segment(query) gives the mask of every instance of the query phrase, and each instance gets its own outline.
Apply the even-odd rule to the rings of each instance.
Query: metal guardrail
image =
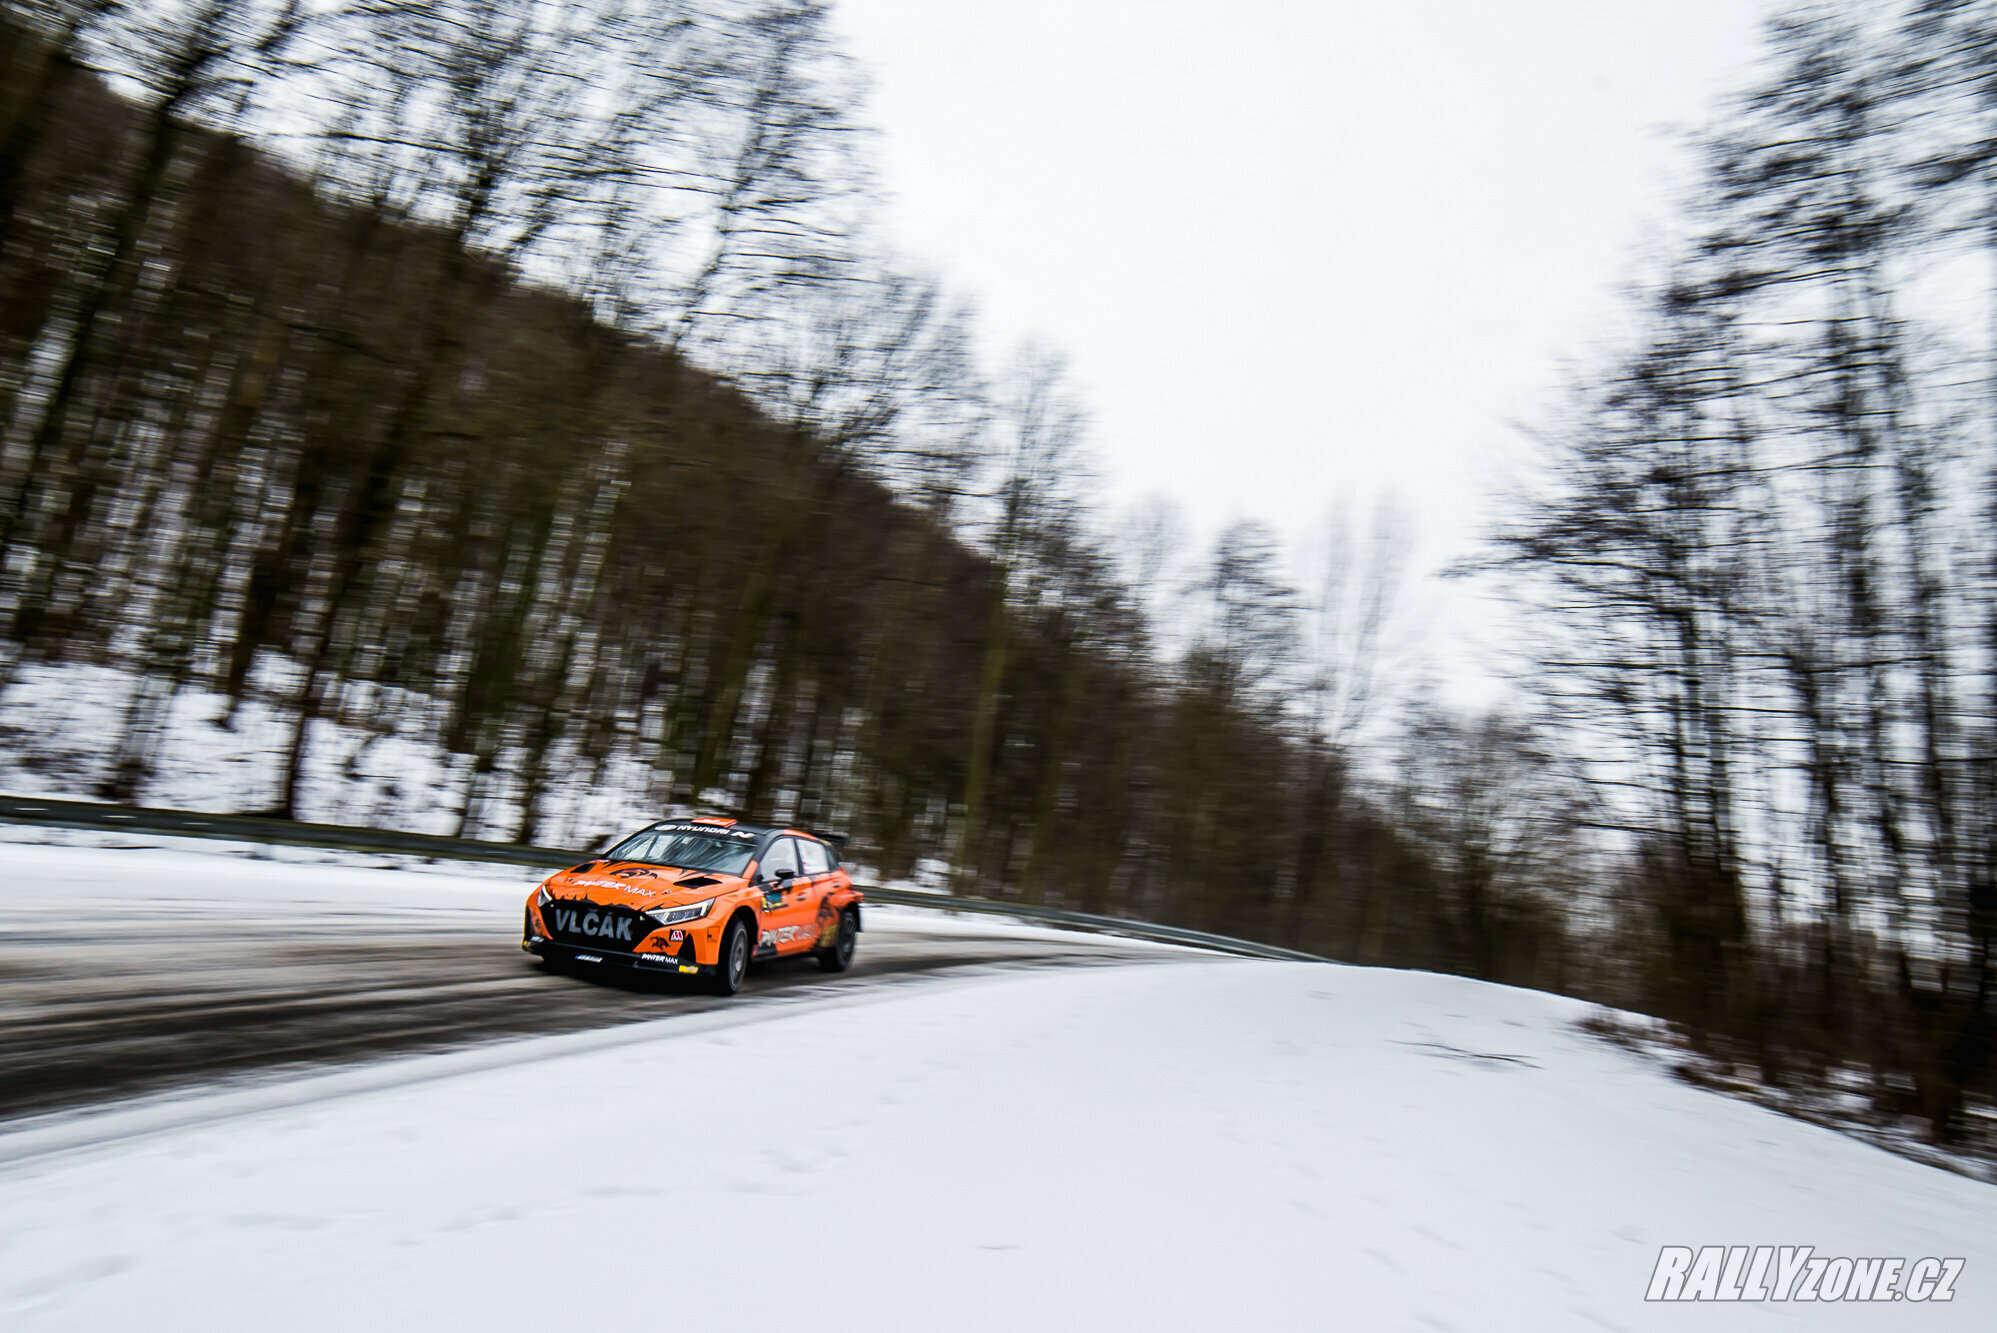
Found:
[[[545,869],[563,868],[588,858],[589,853],[395,831],[291,821],[268,817],[203,813],[0,794],[0,822],[99,832],[123,832],[462,860]],[[1221,935],[1158,924],[1005,901],[861,886],[869,903],[1002,916],[1269,959],[1316,962],[1330,961],[1308,953]]]
[[[560,869],[586,858],[579,854],[517,844],[505,844],[403,832],[300,822],[266,817],[200,813],[110,804],[0,795],[0,822],[95,831],[129,832],[341,850],[352,850]]]
[[[992,914],[1167,943],[1176,943],[1269,959],[1312,962],[1332,961],[1308,953],[1222,935],[1152,923],[1013,902],[862,886],[868,904],[878,903],[943,911]]]

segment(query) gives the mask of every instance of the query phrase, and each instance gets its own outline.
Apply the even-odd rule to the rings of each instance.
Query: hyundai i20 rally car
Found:
[[[861,897],[830,844],[800,830],[751,825],[729,819],[704,817],[663,821],[632,834],[596,859],[550,876],[527,901],[522,949],[553,962],[614,965],[659,973],[706,978],[719,994],[732,995],[740,988],[750,960],[811,954],[826,971],[839,972],[850,966],[861,927]]]

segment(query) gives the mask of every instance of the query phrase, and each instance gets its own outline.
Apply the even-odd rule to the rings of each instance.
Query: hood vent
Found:
[[[716,878],[697,875],[693,877],[675,882],[674,888],[697,889],[723,882]]]

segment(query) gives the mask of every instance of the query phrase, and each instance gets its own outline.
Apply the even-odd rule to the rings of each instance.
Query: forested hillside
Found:
[[[837,827],[889,875],[937,857],[965,888],[1258,935],[1365,959],[1444,966],[1558,986],[1567,968],[1555,910],[1483,870],[1456,911],[1453,881],[1401,827],[1415,816],[1355,790],[1339,739],[1300,721],[1279,675],[1293,634],[1276,552],[1249,527],[1222,546],[1207,577],[1213,631],[1170,670],[1091,524],[1076,462],[1080,414],[1048,353],[983,379],[969,368],[963,315],[928,285],[871,267],[840,223],[830,170],[848,134],[816,5],[612,7],[621,23],[568,31],[551,7],[481,7],[484,23],[445,24],[434,6],[359,6],[342,17],[363,63],[303,149],[275,132],[289,108],[256,109],[260,88],[328,81],[306,20],[288,7],[217,2],[192,31],[150,31],[101,6],[47,7],[33,41],[10,28],[4,287],[5,664],[78,660],[128,667],[133,683],[97,794],[144,800],[173,693],[191,687],[273,704],[295,720],[268,810],[294,814],[316,720],[428,733],[450,755],[463,833],[555,842],[602,832],[546,826],[539,798],[550,782],[636,758],[650,775],[647,799]],[[650,59],[668,39],[682,65],[657,87],[633,63],[606,77],[595,61]],[[383,685],[435,704],[413,717],[378,714]],[[667,239],[644,211],[694,199]],[[583,94],[585,74],[629,99],[621,108]]]

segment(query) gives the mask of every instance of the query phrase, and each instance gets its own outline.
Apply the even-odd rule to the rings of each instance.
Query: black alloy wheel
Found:
[[[716,993],[723,996],[732,996],[740,990],[746,975],[750,951],[748,927],[738,918],[730,923],[724,935],[717,961],[714,983]]]
[[[842,910],[834,942],[830,947],[817,951],[817,960],[824,971],[836,973],[845,971],[850,967],[855,953],[858,932],[856,915],[850,907]]]

